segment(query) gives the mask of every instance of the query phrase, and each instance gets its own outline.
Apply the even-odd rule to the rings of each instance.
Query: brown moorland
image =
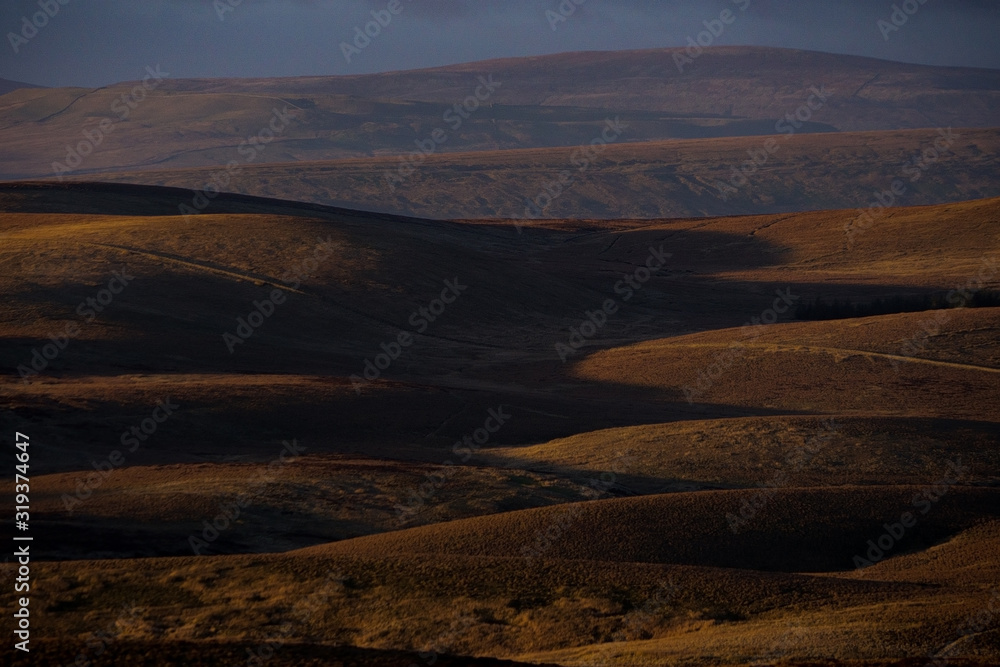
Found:
[[[907,189],[896,203],[909,206],[935,204],[997,196],[998,166],[994,157],[1000,149],[998,130],[954,128],[948,150],[938,154],[933,144],[943,138],[939,129],[923,129],[698,139],[651,140],[613,144],[591,157],[572,147],[519,149],[434,154],[424,159],[404,178],[400,178],[400,156],[243,165],[226,189],[244,194],[438,218],[501,219],[516,217],[626,219],[758,214],[868,206],[898,178]],[[99,174],[102,181],[168,186],[202,190],[218,175],[215,167],[193,167]],[[773,140],[777,149],[764,160],[760,156],[767,141]],[[574,179],[570,185],[557,184],[564,171]],[[746,169],[746,181],[733,170]],[[756,155],[761,165],[747,164]],[[559,193],[550,203],[549,192]]]
[[[621,141],[774,135],[777,122],[809,102],[820,108],[794,131],[815,132],[999,127],[1000,74],[993,70],[913,65],[816,52],[750,47],[709,48],[694,64],[679,73],[673,59],[678,49],[614,52],[589,52],[489,61],[422,70],[356,76],[265,79],[173,79],[157,67],[158,77],[135,93],[136,81],[97,88],[18,89],[0,98],[0,140],[5,148],[3,178],[51,177],[67,169],[81,173],[158,168],[306,161],[407,155],[439,128],[448,133],[439,150],[448,152],[579,146],[602,134],[608,120],[617,117],[629,127]],[[111,123],[110,131],[78,162],[70,155],[103,118]],[[445,113],[478,90],[488,101],[476,102],[465,120]],[[250,145],[251,139],[274,128],[274,140]],[[479,77],[494,81],[488,94]]]
[[[739,665],[764,662],[888,665],[945,655],[957,665],[996,662],[997,462],[998,366],[995,307],[796,323],[790,308],[763,328],[740,328],[775,306],[778,291],[794,303],[821,296],[868,300],[886,296],[997,286],[998,199],[890,210],[867,229],[849,234],[853,211],[651,221],[551,221],[527,227],[420,220],[224,195],[201,217],[177,214],[190,192],[119,185],[16,184],[0,187],[1,362],[10,372],[0,383],[0,428],[32,434],[33,472],[53,544],[74,518],[59,504],[167,398],[179,406],[73,512],[95,531],[85,549],[33,563],[33,600],[45,649],[60,657],[86,650],[89,633],[116,627],[116,650],[141,660],[158,645],[168,657],[197,645],[220,658],[279,637],[274,660],[365,660],[411,659],[414,652],[568,665]],[[193,557],[151,540],[137,549],[145,523],[181,537],[249,484],[293,440],[301,445],[251,506],[213,541],[222,553]],[[464,467],[430,489],[418,527],[391,526],[394,504],[451,461]],[[223,335],[275,290],[287,296],[232,354]],[[620,306],[564,363],[555,348],[610,298]],[[374,382],[349,379],[402,331],[415,340]],[[408,320],[440,295],[446,279],[469,285],[421,334]],[[114,270],[136,276],[91,322],[76,310],[108,285]],[[81,329],[37,374],[17,372],[69,322]],[[627,301],[615,285],[661,254],[672,255]],[[490,409],[511,415],[478,451],[455,449],[485,424]],[[282,278],[315,252],[323,238],[327,257],[297,285]],[[135,533],[132,546],[99,542],[116,526]],[[789,459],[819,437],[827,438],[812,460]],[[284,524],[271,547],[247,539]],[[891,536],[906,511],[920,516],[899,538]],[[985,614],[991,620],[979,632],[961,630]],[[704,370],[712,382],[686,396]],[[715,368],[735,348],[740,363]],[[891,543],[875,558],[868,541]],[[856,571],[855,555],[874,562]],[[727,515],[744,519],[733,532]]]

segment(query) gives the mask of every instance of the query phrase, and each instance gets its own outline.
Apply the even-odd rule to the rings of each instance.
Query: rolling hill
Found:
[[[4,79],[0,79],[0,95],[4,95],[16,90],[41,88],[43,87],[32,84]]]
[[[605,52],[583,52],[486,61],[436,68],[344,77],[303,77],[295,79],[213,79],[170,81],[164,88],[192,93],[232,93],[316,95],[335,94],[364,98],[407,100],[451,105],[474,92],[478,76],[492,74],[500,84],[493,101],[499,105],[625,109],[714,116],[722,118],[778,119],[795,110],[808,99],[813,86],[825,85],[840,101],[830,103],[834,113],[826,122],[843,131],[949,126],[997,127],[995,108],[991,103],[997,93],[1000,74],[994,70],[932,67],[816,52],[758,47],[716,47],[706,49],[693,65],[679,71],[674,58],[684,48]]]
[[[728,515],[738,515],[745,491],[696,492],[602,500],[498,514],[358,538],[303,550],[304,554],[371,556],[433,554],[472,557],[573,560],[604,562],[690,565],[746,569],[758,571],[825,572],[856,569],[854,557],[864,558],[868,537],[882,535],[886,520],[909,509],[920,521],[902,532],[896,548],[899,552],[925,549],[975,525],[995,519],[1000,508],[1000,494],[994,489],[951,489],[932,503],[919,486],[821,489],[775,488],[764,507],[738,531],[730,530]],[[943,478],[949,473],[944,466],[938,473]]]
[[[399,157],[246,165],[228,187],[244,194],[438,218],[490,219],[535,218],[647,219],[791,212],[871,206],[875,197],[900,180],[906,189],[898,203],[910,206],[936,204],[999,196],[1000,168],[995,157],[1000,149],[1000,135],[996,129],[954,129],[954,141],[947,151],[925,163],[922,151],[931,149],[942,134],[935,129],[896,131],[777,135],[777,151],[761,159],[765,138],[757,137],[649,141],[608,146],[601,154],[585,161],[575,148],[551,148],[438,154],[426,158],[401,182],[396,180],[401,170]],[[101,180],[204,190],[218,175],[214,167],[100,174]],[[568,185],[560,182],[562,172],[569,170],[572,180]]]
[[[443,221],[221,193],[199,214],[186,213],[190,190],[119,184],[21,182],[0,185],[0,365],[0,429],[31,434],[36,554],[31,609],[40,653],[59,661],[80,653],[95,630],[113,629],[109,655],[141,663],[201,650],[204,663],[271,647],[276,664],[420,664],[496,664],[496,659],[552,665],[745,665],[755,663],[872,665],[924,664],[931,655],[965,667],[996,662],[998,630],[962,631],[995,597],[998,512],[999,309],[985,307],[812,322],[793,320],[794,304],[823,295],[857,301],[934,291],[996,289],[1000,199],[893,208],[862,228],[853,209],[748,216],[645,220]]]

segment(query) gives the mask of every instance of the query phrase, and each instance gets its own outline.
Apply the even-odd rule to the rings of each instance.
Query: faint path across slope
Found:
[[[91,242],[90,245],[98,246],[146,256],[214,273],[239,280],[258,284],[263,283],[291,293],[304,294],[304,292],[291,288],[272,277],[238,271],[230,267],[226,267],[208,262],[189,259],[168,253],[138,249],[125,246]]]
[[[736,345],[747,348],[755,348],[773,352],[805,352],[824,353],[835,355],[839,353],[870,358],[877,358],[944,367],[995,373],[1000,373],[1000,368],[935,360],[908,356],[843,348],[802,345],[785,345],[762,343],[737,343]],[[735,343],[671,343],[668,347],[707,348],[727,348]]]

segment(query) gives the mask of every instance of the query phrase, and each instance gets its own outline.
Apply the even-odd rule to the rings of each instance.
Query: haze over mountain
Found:
[[[585,171],[583,183],[570,186],[537,216],[647,217],[774,212],[868,205],[870,197],[915,163],[920,174],[905,203],[927,204],[998,195],[992,133],[977,128],[952,139],[948,129],[1000,127],[1000,71],[907,65],[864,58],[779,49],[720,47],[707,50],[680,73],[674,59],[684,50],[564,54],[361,76],[254,79],[175,80],[151,67],[143,86],[121,84],[96,90],[72,89],[19,90],[0,99],[5,178],[108,174],[108,180],[226,190],[431,217],[481,218],[517,215],[565,169]],[[756,160],[751,186],[723,194],[719,185],[736,183],[749,155]],[[775,135],[775,148],[761,158],[765,139],[682,143],[664,140],[752,137]],[[578,148],[596,139],[616,144],[610,151],[582,156]],[[848,134],[834,140],[817,134],[918,129],[931,131],[888,135]],[[939,138],[939,130],[949,139],[933,160],[920,157]],[[535,181],[533,191],[519,192],[519,185]],[[505,150],[550,149],[538,154]]]
[[[0,96],[16,90],[27,89],[40,88],[40,86],[32,84],[15,81],[12,81],[4,79],[0,79]]]
[[[776,144],[781,148],[743,176],[750,155],[763,155],[762,137],[667,140],[612,145],[592,160],[575,147],[451,153],[428,156],[407,178],[399,180],[400,164],[398,157],[245,165],[229,182],[228,191],[391,213],[454,219],[553,218],[659,218],[789,212],[829,208],[868,208],[877,194],[899,179],[906,185],[899,204],[922,205],[1000,196],[1000,132],[995,129],[963,129],[946,132],[954,141],[948,149],[925,162],[924,153],[944,137],[937,128],[901,131],[783,135]],[[216,167],[100,174],[101,181],[160,185],[202,190],[219,177]],[[561,175],[568,167],[573,173],[569,184],[561,182]]]
[[[394,17],[387,12],[388,0],[358,2],[351,0],[257,0],[205,2],[186,0],[106,0],[93,6],[60,5],[56,16],[26,44],[0,53],[0,69],[11,78],[54,86],[102,86],[133,77],[148,65],[159,63],[178,77],[241,77],[360,74],[429,67],[507,57],[537,56],[556,53],[687,46],[714,21],[713,47],[740,45],[805,49],[925,64],[1000,68],[1000,56],[992,43],[1000,21],[1000,10],[992,0],[906,3],[876,2],[865,0],[619,0],[615,2],[563,3],[559,0],[461,0],[423,3],[402,0]],[[25,15],[38,10],[37,1],[0,4],[0,24],[6,32],[20,29]],[[368,44],[356,34],[367,28],[375,34]],[[734,14],[727,26],[717,22],[726,9]],[[361,53],[344,52],[357,39]],[[375,13],[383,26],[368,27]],[[901,9],[893,22],[894,4]]]

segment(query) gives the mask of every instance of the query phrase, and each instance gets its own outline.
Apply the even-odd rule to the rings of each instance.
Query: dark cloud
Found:
[[[1000,23],[1000,3],[984,0],[910,2],[920,9],[886,41],[876,22],[891,17],[894,2],[902,7],[905,0],[586,0],[568,19],[552,28],[545,12],[559,10],[560,0],[401,0],[403,10],[364,51],[347,62],[339,46],[387,6],[389,0],[245,0],[221,14],[217,8],[229,0],[71,0],[15,54],[8,35],[0,47],[0,77],[52,85],[96,86],[137,77],[146,65],[159,63],[175,77],[324,75],[383,71],[512,56],[535,55],[577,50],[613,50],[684,45],[725,8],[750,5],[715,43],[775,46],[855,54],[911,62],[1000,68],[996,36]],[[38,0],[7,0],[0,9],[0,28],[4,35],[21,31],[22,17],[39,12]]]

